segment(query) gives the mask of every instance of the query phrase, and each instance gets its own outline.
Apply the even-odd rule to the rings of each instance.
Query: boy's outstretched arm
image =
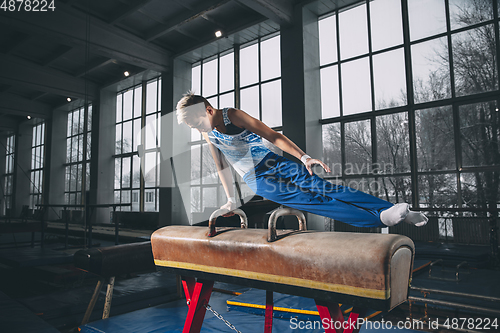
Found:
[[[247,129],[256,134],[269,141],[277,147],[300,160],[305,154],[297,145],[284,135],[273,130],[259,120],[252,117],[243,111],[236,109],[229,109],[228,116],[233,124],[239,127]],[[307,158],[304,164],[311,175],[313,175],[312,166],[317,164],[323,167],[326,172],[330,172],[330,168],[324,163],[321,160],[312,158]]]
[[[207,142],[211,153],[217,168],[218,174],[223,186],[225,192],[228,199],[227,203],[220,207],[231,211],[237,207],[236,202],[234,195],[233,183],[233,179],[230,167],[222,154],[209,140],[207,133],[202,133],[204,138]]]

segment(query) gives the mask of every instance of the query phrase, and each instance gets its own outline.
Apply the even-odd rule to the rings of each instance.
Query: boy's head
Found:
[[[199,95],[195,95],[193,91],[189,91],[188,93],[184,94],[177,104],[176,111],[178,123],[180,124],[184,122],[188,124],[192,121],[200,117],[204,117],[206,114],[206,107],[211,105],[205,98]]]

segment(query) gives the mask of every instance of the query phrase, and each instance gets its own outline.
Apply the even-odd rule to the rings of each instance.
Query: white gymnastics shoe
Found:
[[[425,215],[420,212],[414,211],[410,211],[404,219],[403,221],[410,224],[417,226],[415,227],[420,227],[426,225],[428,221],[428,219]]]
[[[380,217],[381,222],[385,225],[390,227],[395,225],[401,222],[406,218],[410,211],[409,208],[409,204],[405,203],[399,203],[381,212]]]

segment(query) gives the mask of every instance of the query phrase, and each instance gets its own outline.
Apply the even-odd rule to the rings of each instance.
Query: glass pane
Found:
[[[76,191],[76,188],[78,176],[78,165],[74,165],[70,167],[70,172],[71,176],[70,181],[70,186],[69,191]]]
[[[259,86],[255,86],[250,88],[242,89],[240,93],[241,101],[241,110],[245,111],[248,114],[257,119],[260,119],[259,112]]]
[[[342,12],[339,15],[340,45],[341,60],[368,53],[368,35],[367,20],[366,5],[364,4]]]
[[[191,89],[197,94],[199,95],[201,92],[201,66],[199,65],[194,67],[193,66],[191,75],[192,79],[192,85]]]
[[[417,1],[408,1],[409,22],[410,28],[410,36],[412,41],[445,32],[446,30],[445,4],[445,0],[421,0]]]
[[[69,138],[67,140],[66,146],[67,150],[66,157],[66,162],[68,163],[72,162],[73,152],[73,148],[71,143],[73,139]],[[8,171],[6,172],[9,172],[9,169],[7,169]]]
[[[241,87],[258,82],[259,78],[258,65],[258,44],[255,44],[248,47],[242,48],[240,51],[240,85]]]
[[[448,51],[447,40],[443,37],[426,42],[412,45],[411,50],[415,102],[419,103],[442,99],[451,97],[450,86],[450,79],[448,59]]]
[[[200,192],[200,187],[192,187],[191,190],[191,212],[200,212],[201,203]],[[197,221],[192,221],[195,222],[199,222]]]
[[[201,67],[199,64],[198,66],[194,66],[191,70],[191,90],[193,90],[197,95],[201,94]]]
[[[327,176],[333,176],[337,177],[342,175],[341,140],[340,123],[334,123],[322,126],[323,156],[323,161],[331,168],[331,173]]]
[[[132,151],[132,134],[133,136],[132,129],[132,121],[128,121],[123,123],[123,140],[122,144],[123,149],[123,153],[127,153]]]
[[[220,104],[219,102],[221,108],[228,107],[234,107],[234,93],[232,92],[230,93],[229,93],[222,95],[219,96]]]
[[[40,158],[41,154],[41,147],[36,147],[35,150],[36,159],[35,162],[35,166],[36,168],[40,168],[43,166],[40,164],[41,160]]]
[[[120,186],[121,180],[121,158],[115,158],[115,166],[114,189],[119,189],[122,187]]]
[[[155,211],[156,209],[155,205],[156,199],[156,191],[154,190],[148,190],[146,191],[145,192],[145,202],[144,207],[145,211]]]
[[[366,111],[371,111],[371,94],[370,71],[368,57],[342,64],[342,87],[343,109],[343,115],[348,115]]]
[[[213,106],[211,107],[217,108],[219,107],[218,103],[218,99],[217,97],[219,96],[215,96],[211,98],[208,98],[207,100],[210,104],[211,105]]]
[[[122,133],[121,128],[122,130],[122,126],[121,124],[117,124],[115,128],[115,154],[121,154],[122,150]]]
[[[79,109],[80,113],[79,120],[78,129],[78,133],[80,134],[84,133],[85,128],[84,128],[86,120],[85,115],[85,108],[83,107]]]
[[[131,191],[122,191],[121,194],[121,199],[122,203],[131,203]],[[122,207],[122,209],[127,211],[131,209],[128,207]]]
[[[91,133],[87,133],[87,143],[86,156],[86,160],[90,160],[91,158]]]
[[[454,170],[456,166],[455,163],[455,152],[453,122],[453,115],[451,106],[435,108],[415,111],[416,125],[417,162],[419,171],[440,170]]]
[[[230,53],[230,54],[220,57],[220,93],[225,92],[229,90],[234,90],[234,53]]]
[[[91,172],[90,163],[86,163],[86,186],[86,191],[89,191],[90,189],[90,176]]]
[[[263,81],[274,78],[281,76],[281,63],[280,59],[281,55],[280,50],[280,35],[261,42],[261,80]]]
[[[217,169],[211,153],[209,149],[207,144],[202,145],[202,184],[214,184],[219,181],[218,176]]]
[[[116,105],[116,122],[121,122],[122,120],[122,94],[120,93],[121,94],[117,94]]]
[[[371,135],[370,120],[364,120],[364,121],[345,123],[345,156],[346,160],[345,169],[345,174],[359,174],[368,173],[371,171],[372,159],[372,152]]]
[[[124,121],[128,120],[132,118],[133,98],[133,90],[129,90],[123,94],[124,98],[123,107],[123,119]]]
[[[140,158],[136,155],[135,154],[132,158],[132,164],[133,162],[132,168],[133,172],[132,177],[132,187],[135,188],[139,188],[140,186],[140,175],[141,171]]]
[[[87,131],[91,131],[92,129],[92,117],[93,111],[92,112],[92,107],[91,103],[88,107],[87,124]]]
[[[66,166],[65,171],[65,192],[69,192],[70,190],[71,172],[71,168],[70,166]]]
[[[217,207],[217,188],[213,187],[209,187],[211,188],[203,188],[203,203],[202,207],[204,211],[205,209],[206,208],[212,208]]]
[[[337,38],[336,19],[336,15],[331,16],[318,21],[319,35],[320,62],[320,65],[323,65],[335,62],[338,60],[337,47]]]
[[[158,80],[158,101],[157,105],[158,111],[161,111],[162,107],[162,81],[160,77]],[[157,197],[158,199],[158,196]]]
[[[458,207],[457,178],[455,174],[439,174],[435,175],[422,175],[418,177],[419,197],[420,205],[431,208],[440,207]]]
[[[460,96],[490,91],[498,89],[498,80],[496,64],[496,55],[494,27],[492,24],[475,29],[452,35],[454,73],[456,94]]]
[[[336,65],[330,67],[324,68],[320,70],[321,82],[321,101],[322,117],[323,119],[327,118],[336,117],[340,116],[339,92],[338,77],[338,66]]]
[[[157,111],[158,110],[157,103],[157,94],[158,96],[157,89],[158,89],[157,80],[148,83],[146,87],[146,114],[149,114]]]
[[[282,126],[282,118],[281,95],[281,80],[277,80],[262,85],[262,121],[270,127]]]
[[[139,117],[141,116],[142,110],[142,86],[139,86],[134,89],[134,118]]]
[[[389,174],[410,172],[409,132],[408,119],[408,114],[406,112],[376,117],[377,149],[377,162],[374,166],[373,173],[380,173]]]
[[[393,203],[397,203],[404,202],[412,204],[411,187],[411,178],[408,176],[403,176],[401,177],[381,177],[371,181],[368,185],[372,192],[370,194],[374,195],[382,199]]]
[[[496,207],[498,200],[498,195],[500,192],[499,181],[491,181],[498,178],[495,172],[490,171],[486,172],[464,173],[460,175],[463,205],[466,207],[484,208],[486,205]]]
[[[373,58],[374,83],[375,93],[375,106],[376,110],[386,108],[407,105],[406,86],[406,81],[404,55],[403,47],[396,50],[376,55]]]
[[[131,158],[129,157],[124,157],[122,160],[122,185],[121,183],[122,188],[130,188],[131,184]]]
[[[120,194],[122,192],[118,191],[115,191],[114,194],[114,203],[121,203]],[[121,208],[119,207],[117,207],[117,210],[121,210]]]
[[[200,184],[201,174],[201,145],[196,145],[191,147],[191,184],[195,185],[196,184]]]
[[[153,153],[149,153],[145,154],[144,161],[144,178],[145,186],[148,187],[152,187],[156,186],[156,152],[151,152]]]
[[[218,61],[219,60],[215,59],[203,64],[203,73],[202,77],[203,91],[203,96],[207,96],[206,97],[217,94],[218,81]]]
[[[372,50],[375,51],[393,46],[398,45],[403,43],[401,8],[401,0],[377,0],[369,3],[370,7],[371,23]]]
[[[78,148],[78,152],[77,161],[83,161],[83,135],[79,135],[77,136]]]
[[[67,126],[68,124],[67,131],[67,135],[68,137],[72,135],[72,133],[73,121],[72,123],[73,112],[69,112],[68,115],[68,121]]]
[[[481,166],[500,165],[500,140],[498,108],[495,101],[465,105],[459,107],[461,145],[462,151],[462,160],[463,166]]]
[[[39,161],[40,168],[44,168],[44,145],[39,148],[41,148],[40,151]]]
[[[487,0],[478,1],[464,0],[449,0],[450,15],[451,29],[456,29],[493,19],[493,1]]]
[[[144,128],[145,132],[145,148],[148,149],[155,148],[157,145],[157,139],[156,134],[157,136],[156,127],[156,114],[153,114],[153,115],[146,117],[146,124]]]
[[[140,199],[140,195],[139,190],[133,190],[132,193],[132,211],[139,211],[140,209],[140,202],[139,204]]]
[[[137,146],[141,144],[142,140],[141,139],[141,120],[140,118],[133,120],[133,144],[132,149],[133,151],[137,151]]]
[[[37,159],[36,155],[36,151],[33,147],[32,151],[31,164],[31,169],[35,169],[36,159]],[[8,174],[9,171],[10,170],[6,170]],[[7,162],[7,159],[6,160]]]

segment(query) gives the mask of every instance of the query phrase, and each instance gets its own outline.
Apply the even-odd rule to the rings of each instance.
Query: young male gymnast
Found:
[[[228,167],[228,162],[241,175],[249,187],[258,195],[280,204],[330,218],[359,227],[384,227],[393,226],[403,221],[421,227],[427,223],[427,217],[420,212],[410,211],[407,203],[394,204],[357,190],[347,187],[333,184],[314,174],[312,169],[313,165],[320,165],[326,172],[330,172],[330,168],[320,160],[312,158],[301,150],[298,146],[285,136],[273,130],[260,121],[241,110],[233,108],[216,109],[203,97],[188,91],[177,104],[177,116],[179,124],[185,123],[192,128],[199,130],[207,142],[217,167],[218,173],[229,202],[220,207],[233,211],[236,207],[232,183],[232,175]],[[303,165],[274,153],[262,143],[263,137],[279,148],[301,161]]]

